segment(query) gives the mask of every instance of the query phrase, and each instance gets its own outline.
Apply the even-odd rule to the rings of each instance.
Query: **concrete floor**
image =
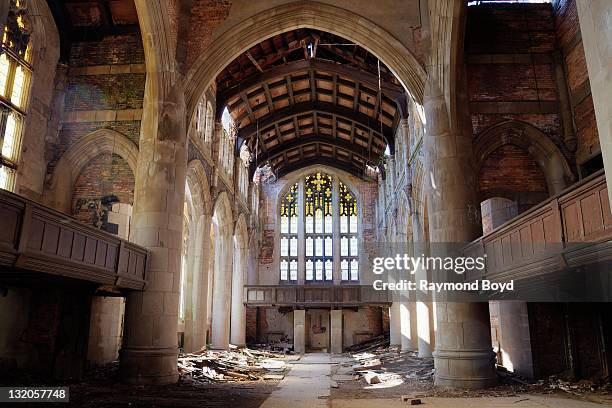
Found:
[[[282,408],[286,407],[297,408],[327,408],[330,395],[331,381],[331,359],[329,354],[311,353],[313,354],[306,354],[300,361],[292,362],[292,367],[289,373],[279,384],[279,388],[273,392],[265,401],[260,408]]]
[[[338,357],[333,357],[328,354],[313,353],[305,355],[300,361],[292,362],[291,370],[259,408],[375,408],[379,407],[392,408],[404,408],[410,405],[399,398],[363,399],[330,399],[331,391],[331,371],[332,364],[339,362]],[[422,404],[427,407],[446,408],[490,407],[503,408],[600,408],[606,405],[555,396],[541,395],[521,395],[513,397],[450,398],[429,397],[421,398]]]

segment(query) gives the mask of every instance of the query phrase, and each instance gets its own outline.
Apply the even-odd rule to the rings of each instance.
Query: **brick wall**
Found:
[[[139,34],[106,36],[100,40],[78,42],[72,43],[66,69],[66,75],[62,84],[56,85],[56,100],[59,106],[63,106],[57,136],[48,146],[48,158],[47,173],[53,172],[57,162],[66,151],[81,138],[97,130],[110,129],[119,132],[138,145],[140,134],[140,124],[144,96],[145,78],[144,52]],[[77,211],[77,203],[100,199],[105,196],[115,195],[123,203],[131,204],[133,200],[134,176],[124,159],[114,154],[103,154],[94,159],[83,168],[73,188],[72,207],[75,216],[85,222],[92,223],[92,210],[86,206]]]
[[[231,0],[195,0],[191,7],[191,11],[189,37],[187,45],[187,66],[189,67],[197,58],[210,44],[212,38],[213,30],[228,17],[231,5]]]
[[[598,152],[599,146],[587,73],[574,0],[554,0],[552,4],[487,4],[469,7],[466,29],[466,53],[468,90],[473,134],[476,136],[494,124],[507,120],[522,121],[535,126],[554,142],[573,169]],[[498,196],[519,200],[519,212],[547,195],[543,173],[525,151],[512,145],[495,152],[482,167],[480,175],[481,199]]]
[[[579,165],[600,152],[599,141],[591,92],[578,18],[575,0],[553,0],[554,20],[557,42],[561,52],[567,77],[567,84],[573,114],[574,126],[577,139],[576,161]]]
[[[513,145],[505,145],[492,152],[481,166],[479,176],[480,202],[492,197],[503,197],[518,202],[518,209],[520,213],[545,199],[548,195],[546,182],[543,172],[535,161],[522,149]]]
[[[90,224],[93,222],[92,217],[92,211],[86,203],[92,200],[96,200],[106,196],[115,195],[118,199],[120,203],[132,204],[134,191],[134,175],[126,161],[118,155],[104,154],[98,156],[87,164],[77,178],[73,190],[73,198],[72,202],[73,214],[79,220]]]

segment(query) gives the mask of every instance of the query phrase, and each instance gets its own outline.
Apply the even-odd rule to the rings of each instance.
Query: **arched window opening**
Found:
[[[352,282],[359,281],[358,220],[357,200],[354,193],[342,182],[325,173],[317,172],[307,176],[301,181],[292,185],[282,198],[280,204],[280,282],[296,282],[298,278],[298,264],[303,274],[303,279],[307,282],[334,282],[334,271],[340,271],[337,280]],[[300,256],[298,248],[304,249]]]
[[[344,183],[339,182],[339,191],[340,195],[339,200],[340,230],[341,238],[340,253],[341,277],[343,281],[357,281],[359,278],[358,261],[358,245],[357,230],[358,226],[357,217],[357,202],[355,197]]]
[[[306,281],[333,281],[333,216],[332,193],[332,181],[331,176],[319,172],[306,177],[305,184],[305,229],[306,251]]]
[[[18,0],[11,0],[8,16],[5,22],[0,50],[0,144],[1,148],[0,179],[0,188],[12,190],[14,186],[21,143],[23,123],[25,117],[30,77],[32,68],[30,64],[30,31],[27,10],[25,2]]]
[[[206,107],[205,122],[204,141],[209,144],[212,140],[213,124],[214,119],[213,110],[212,106],[210,102],[207,102]]]
[[[298,263],[298,219],[297,212],[298,190],[298,184],[296,183],[290,188],[289,192],[285,195],[281,204],[281,242],[280,277],[281,281],[297,281]]]
[[[205,134],[207,124],[206,105],[206,101],[203,97],[197,105],[195,123],[196,132],[198,136],[202,141],[206,141],[206,132]]]

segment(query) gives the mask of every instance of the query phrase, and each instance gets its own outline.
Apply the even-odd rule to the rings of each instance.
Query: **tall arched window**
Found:
[[[281,209],[280,213],[281,219],[281,242],[280,277],[281,281],[297,281],[298,263],[298,219],[297,212],[298,190],[298,185],[296,182],[285,195],[281,204]]]
[[[30,58],[30,37],[27,19],[27,9],[24,1],[16,0],[10,0],[9,13],[5,22],[0,49],[0,140],[1,152],[0,175],[0,188],[11,190],[14,188],[14,182],[19,156],[23,123],[25,117],[29,83],[31,73]]]
[[[339,184],[339,191],[340,195],[339,199],[340,231],[341,240],[340,253],[341,276],[343,281],[356,281],[359,279],[358,262],[358,241],[357,202],[355,197],[345,184],[341,182]]]
[[[306,251],[306,281],[333,281],[333,225],[332,180],[330,176],[319,172],[306,177],[305,184],[305,229]]]
[[[339,271],[341,281],[359,281],[358,258],[357,201],[355,196],[343,182],[323,172],[317,172],[307,176],[302,180],[292,185],[282,198],[280,205],[280,282],[294,282],[298,280],[298,265],[300,265],[303,280],[307,282],[334,282],[334,271]],[[303,248],[302,255],[298,255],[298,247]],[[339,250],[336,254],[335,243],[339,244]],[[298,221],[302,216],[303,221],[300,225]]]

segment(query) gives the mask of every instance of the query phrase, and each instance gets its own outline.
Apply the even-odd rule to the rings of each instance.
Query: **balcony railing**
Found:
[[[30,272],[37,272],[82,280],[122,288],[142,290],[146,282],[146,267],[149,254],[147,250],[118,237],[77,221],[71,217],[7,191],[0,190],[0,277],[7,279],[25,277]]]
[[[468,245],[464,254],[475,257],[487,254],[485,277],[493,280],[530,278],[563,269],[612,259],[611,246],[602,243],[612,240],[612,217],[604,171],[587,178],[506,223]],[[479,278],[482,276],[467,276],[468,280]]]
[[[328,307],[340,306],[345,307],[355,307],[363,305],[387,305],[391,303],[388,291],[375,291],[371,285],[339,285],[329,286],[299,285],[289,286],[267,285],[247,285],[244,290],[245,305],[254,306],[308,306],[313,307],[317,306]]]

